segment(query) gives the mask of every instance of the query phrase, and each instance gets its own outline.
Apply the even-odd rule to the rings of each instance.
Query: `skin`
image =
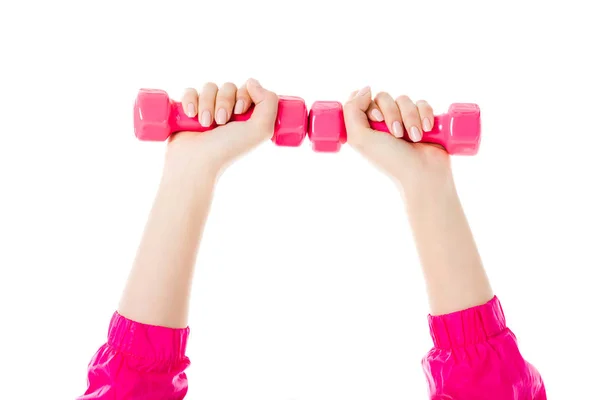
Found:
[[[194,89],[187,89],[182,99],[189,116],[197,116],[202,123],[209,126],[215,117],[219,127],[203,133],[181,132],[173,136],[168,143],[161,182],[128,280],[118,308],[120,314],[132,320],[148,324],[176,328],[186,328],[188,323],[189,299],[196,257],[218,178],[233,161],[272,136],[275,119],[277,114],[278,98],[274,93],[262,88],[256,80],[252,79],[238,89],[233,83],[227,83],[219,89],[212,83],[206,84],[199,93]],[[233,112],[244,113],[253,103],[256,107],[249,121],[227,123]],[[225,112],[226,119],[221,119]]]
[[[169,141],[160,185],[128,280],[117,312],[129,319],[147,324],[184,329],[188,324],[189,300],[196,257],[218,178],[232,162],[272,136],[279,98],[252,78],[239,88],[232,83],[226,83],[219,88],[213,83],[206,84],[199,92],[194,89],[186,89],[182,102],[189,116],[198,118],[202,125],[209,126],[214,119],[219,127],[204,133],[178,132]],[[445,314],[485,303],[492,298],[493,294],[455,189],[448,153],[438,146],[420,143],[410,143],[397,139],[406,135],[417,142],[422,138],[422,131],[430,131],[434,113],[426,101],[413,102],[405,95],[395,99],[383,92],[372,98],[370,88],[366,87],[352,94],[343,108],[349,144],[391,178],[402,194],[422,265],[433,315]],[[244,113],[254,103],[256,108],[247,122],[228,122],[232,114]],[[393,135],[371,130],[367,120],[385,121]]]
[[[449,154],[439,146],[419,142],[423,135],[423,131],[430,131],[434,115],[431,106],[425,101],[412,102],[406,95],[394,99],[387,92],[378,93],[372,101],[370,88],[366,87],[352,94],[344,108],[344,115],[348,136],[348,143],[392,179],[402,194],[425,278],[432,315],[446,314],[483,304],[492,299],[493,293],[455,188]],[[394,136],[369,129],[368,119],[379,121],[384,120]],[[407,134],[415,143],[396,139]]]

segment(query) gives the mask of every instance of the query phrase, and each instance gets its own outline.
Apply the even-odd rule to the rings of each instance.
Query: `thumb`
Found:
[[[277,115],[279,98],[276,94],[263,88],[257,80],[251,78],[247,81],[246,86],[249,95],[255,106],[254,110],[250,119],[259,125],[261,128],[270,129],[272,133]]]
[[[371,103],[371,90],[369,86],[367,86],[360,90],[353,92],[344,106],[344,118],[348,136],[348,140],[350,143],[355,142],[366,132],[365,129],[370,129],[369,122],[366,113]]]

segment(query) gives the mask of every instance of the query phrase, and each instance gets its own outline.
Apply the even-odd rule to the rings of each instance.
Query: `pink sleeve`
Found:
[[[495,297],[486,304],[446,315],[436,316],[429,316],[430,331],[434,342],[434,347],[423,360],[423,366],[429,385],[430,398],[434,400],[449,399],[472,400],[546,400],[545,388],[539,372],[523,358],[519,351],[515,335],[507,328],[503,311],[498,299]]]
[[[93,357],[88,368],[88,389],[78,400],[100,399],[105,400],[181,400],[186,396],[188,385],[184,371],[189,365],[189,360],[185,355],[189,329],[174,329],[137,323],[115,313],[110,324],[107,343],[102,346]]]

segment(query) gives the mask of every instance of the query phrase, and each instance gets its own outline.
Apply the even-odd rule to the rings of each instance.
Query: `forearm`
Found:
[[[132,320],[148,324],[176,328],[185,328],[188,322],[189,297],[197,252],[212,198],[215,179],[214,174],[209,173],[201,174],[173,171],[166,168],[151,212],[127,283],[118,310],[120,314]]]
[[[494,296],[478,252],[475,242],[459,199],[451,176],[438,185],[424,185],[404,194],[409,219],[426,282],[432,315],[446,314],[485,303]]]

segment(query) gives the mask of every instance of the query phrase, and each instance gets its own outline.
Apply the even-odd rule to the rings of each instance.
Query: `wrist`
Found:
[[[200,193],[212,192],[218,178],[218,170],[209,165],[191,165],[180,162],[175,163],[165,163],[159,189],[161,191],[168,191],[186,197],[192,197]]]
[[[217,161],[210,157],[196,152],[192,154],[188,150],[187,152],[177,151],[171,151],[174,149],[168,148],[164,158],[163,173],[163,179],[176,180],[198,180],[207,181],[216,180],[222,168]]]
[[[458,198],[458,196],[452,175],[449,174],[442,177],[438,176],[434,179],[418,179],[411,183],[405,183],[395,182],[401,192],[406,205],[408,209],[412,209],[416,207],[427,207],[431,205],[439,204],[452,199]]]

